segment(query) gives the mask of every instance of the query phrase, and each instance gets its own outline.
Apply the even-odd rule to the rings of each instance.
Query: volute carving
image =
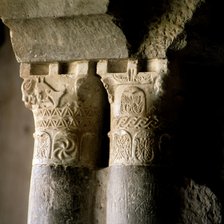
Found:
[[[141,66],[137,60],[127,59],[129,60],[120,60],[114,61],[102,60],[98,62],[97,69],[97,74],[99,74],[104,85],[107,91],[109,100],[111,105],[111,130],[109,134],[110,140],[110,165],[122,164],[123,165],[150,165],[153,161],[155,153],[155,131],[159,126],[159,122],[154,110],[154,105],[162,92],[162,84],[163,78],[167,73],[167,61],[162,59],[155,59],[146,61],[146,71],[141,72]]]
[[[103,99],[102,90],[102,86],[98,78],[94,74],[94,63],[86,61],[77,61],[68,63],[57,63],[29,64],[25,63],[21,64],[21,76],[24,80],[22,86],[22,98],[26,106],[33,111],[35,126],[34,140],[35,138],[33,164],[36,165],[52,165],[75,166],[81,166],[92,167],[96,165],[97,157],[99,154],[100,145],[99,136],[101,134]]]

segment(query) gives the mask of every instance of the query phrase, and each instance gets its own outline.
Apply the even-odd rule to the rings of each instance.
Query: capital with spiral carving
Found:
[[[94,73],[94,64],[87,61],[76,61],[67,63],[54,63],[32,64],[25,63],[21,64],[21,76],[24,80],[22,86],[22,98],[26,106],[33,111],[35,126],[34,138],[35,138],[34,148],[33,165],[57,165],[78,167],[82,166],[87,167],[92,167],[96,166],[97,157],[99,156],[101,127],[102,123],[102,88],[99,80]]]

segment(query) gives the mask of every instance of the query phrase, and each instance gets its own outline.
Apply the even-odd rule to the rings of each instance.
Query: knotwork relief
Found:
[[[111,150],[112,150],[110,157],[110,163],[125,162],[131,159],[132,151],[131,153],[132,143],[131,135],[126,131],[124,130],[120,130],[112,134],[112,140],[111,138],[112,144],[111,142],[112,146]]]
[[[120,129],[110,134],[111,143],[110,160],[110,164],[117,164],[121,163],[127,165],[133,164],[146,165],[151,163],[154,157],[154,137],[151,130],[147,130],[143,129],[132,136],[129,132],[125,130]]]
[[[151,162],[153,159],[154,155],[153,146],[154,140],[153,136],[150,132],[150,131],[141,130],[135,134],[133,142],[134,153],[135,158],[140,162],[142,162],[146,164]]]
[[[145,117],[139,116],[121,116],[117,118],[114,118],[113,123],[113,127],[117,128],[126,129],[133,129],[137,130],[142,129],[149,129],[156,128],[158,125],[158,120],[156,116],[149,116]]]

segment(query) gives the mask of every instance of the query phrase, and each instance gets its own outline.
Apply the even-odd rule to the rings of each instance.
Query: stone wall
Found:
[[[0,156],[1,160],[0,165],[0,224],[22,224],[26,223],[28,203],[28,198],[30,177],[33,146],[33,121],[31,112],[28,111],[21,102],[21,85],[22,81],[19,75],[19,66],[15,59],[15,57],[11,47],[8,30],[5,29],[5,34],[0,29],[0,34],[1,38],[5,35],[5,38],[4,42],[0,47],[0,124],[0,143],[1,147],[0,152]]]

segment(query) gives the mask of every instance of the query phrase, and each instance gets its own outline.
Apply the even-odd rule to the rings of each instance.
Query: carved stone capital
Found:
[[[152,59],[142,63],[137,60],[130,60],[117,60],[111,61],[103,60],[98,63],[97,69],[97,73],[102,77],[102,81],[107,91],[111,107],[111,130],[109,134],[110,140],[110,165],[118,164],[129,165],[150,165],[154,158],[154,130],[158,127],[159,123],[154,111],[154,105],[162,91],[162,85],[163,75],[167,74],[167,60]]]
[[[35,137],[34,149],[33,164],[45,165],[81,166],[88,167],[92,167],[96,165],[97,158],[100,147],[100,137],[103,102],[102,95],[102,87],[100,81],[94,74],[94,63],[86,61],[77,61],[66,63],[54,63],[32,64],[23,63],[20,70],[21,76],[24,80],[22,86],[22,90],[23,100],[26,106],[33,111],[35,126],[34,139]]]

